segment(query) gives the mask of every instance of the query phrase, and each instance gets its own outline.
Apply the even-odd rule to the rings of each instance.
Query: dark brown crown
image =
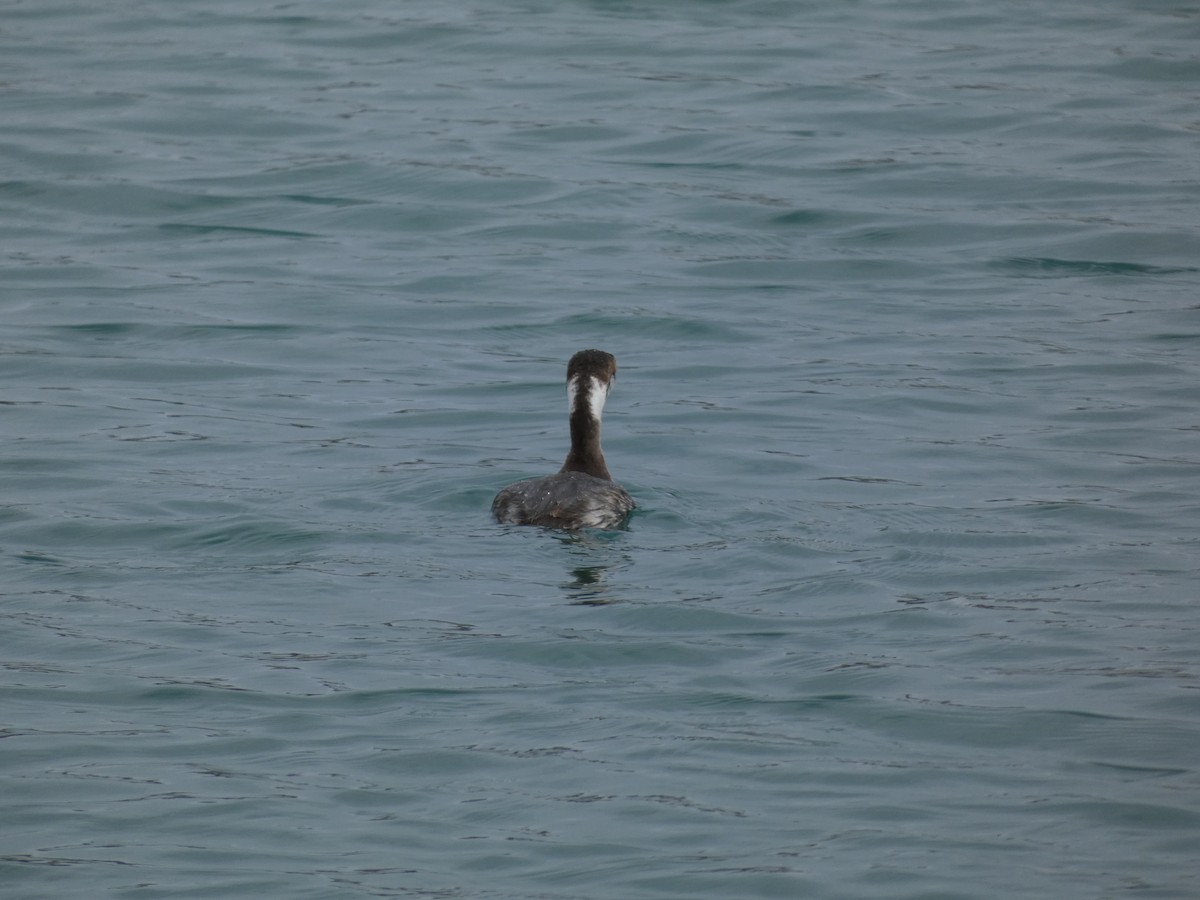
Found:
[[[580,350],[572,356],[567,366],[567,380],[569,381],[577,376],[591,376],[597,378],[602,384],[608,384],[615,378],[617,367],[615,358],[612,354],[596,349]]]

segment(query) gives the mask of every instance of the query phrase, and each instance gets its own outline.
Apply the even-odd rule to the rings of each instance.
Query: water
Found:
[[[1197,560],[1200,497],[1197,5],[1177,2],[543,3],[120,3],[8,3],[0,21],[3,428],[0,575],[2,631],[0,894],[16,898],[136,897],[827,898],[1194,897],[1200,823]],[[486,511],[498,486],[555,469],[565,450],[563,365],[585,345],[615,352],[622,368],[604,422],[609,466],[641,503],[627,531],[575,536],[493,526]]]

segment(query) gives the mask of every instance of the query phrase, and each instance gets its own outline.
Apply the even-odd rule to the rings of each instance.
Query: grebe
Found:
[[[599,349],[581,350],[570,359],[567,369],[567,387],[571,448],[562,467],[557,474],[517,482],[502,489],[492,502],[492,512],[499,523],[524,525],[528,524],[572,530],[584,528],[615,528],[623,522],[635,505],[629,494],[613,481],[605,462],[600,443],[601,416],[605,401],[616,377],[616,359],[610,354]]]

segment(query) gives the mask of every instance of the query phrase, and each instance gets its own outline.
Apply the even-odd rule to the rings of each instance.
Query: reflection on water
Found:
[[[623,531],[583,531],[556,534],[556,538],[568,555],[569,579],[560,585],[572,604],[598,606],[618,602],[621,598],[614,593],[615,587],[610,582],[610,576],[617,570],[633,563],[629,553],[620,549],[619,541],[625,536]]]
[[[572,603],[579,605],[603,605],[616,602],[616,598],[612,593],[611,588],[604,582],[605,574],[609,566],[601,565],[580,566],[572,570],[571,574],[574,580],[570,582],[564,582],[563,587]]]

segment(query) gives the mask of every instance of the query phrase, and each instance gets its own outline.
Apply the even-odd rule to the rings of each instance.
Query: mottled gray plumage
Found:
[[[571,471],[518,482],[502,489],[493,501],[492,513],[502,524],[535,525],[568,529],[595,528],[609,529],[618,527],[634,507],[634,501],[624,489],[612,481],[594,477],[585,473]]]

